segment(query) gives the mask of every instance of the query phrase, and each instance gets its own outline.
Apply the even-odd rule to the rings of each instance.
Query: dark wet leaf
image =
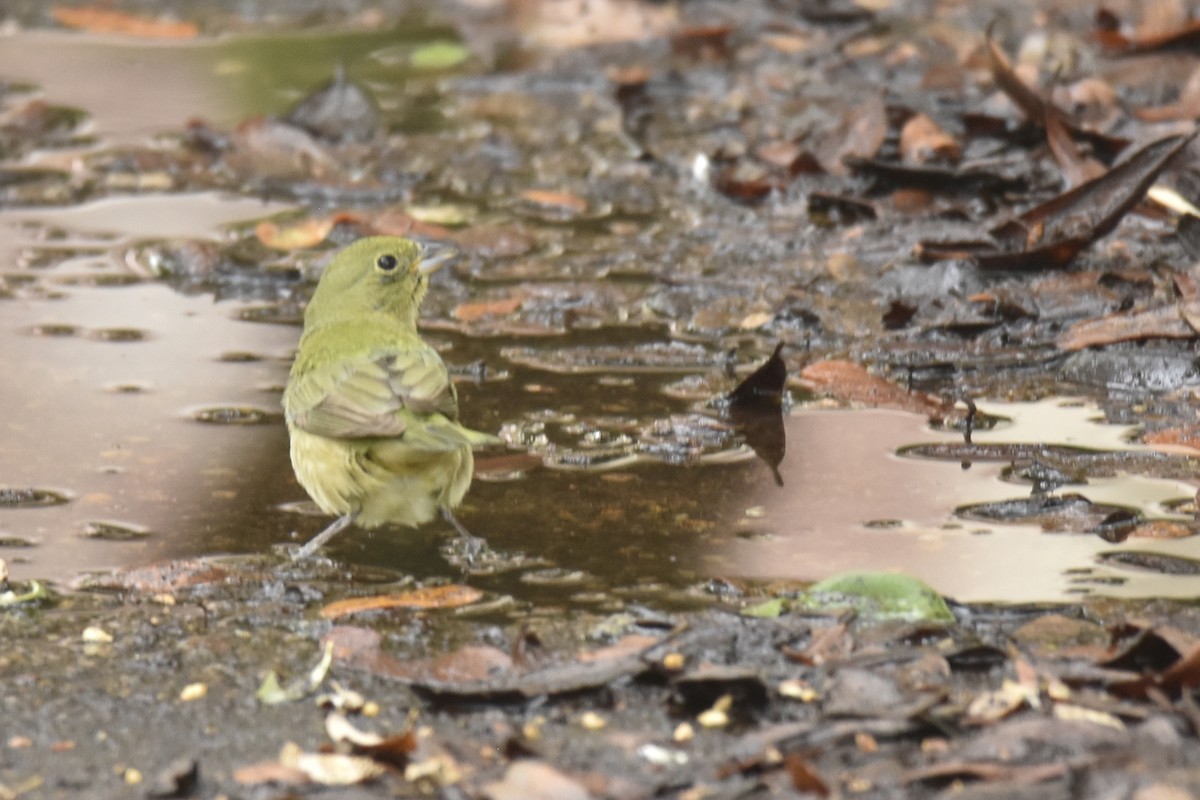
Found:
[[[1026,179],[1020,176],[1003,174],[990,167],[969,164],[956,169],[947,167],[905,164],[877,159],[849,158],[844,162],[856,173],[872,179],[875,191],[903,188],[922,189],[949,195],[967,194],[974,196],[984,193],[995,196],[1023,190],[1026,186]]]
[[[1135,349],[1082,350],[1071,354],[1061,367],[1060,374],[1062,379],[1084,385],[1143,392],[1167,391],[1200,384],[1200,366],[1191,354],[1148,346]]]
[[[1177,236],[1190,257],[1196,260],[1200,260],[1200,217],[1190,214],[1181,215],[1177,224]]]
[[[809,193],[807,200],[808,213],[823,224],[852,224],[865,221],[875,220],[878,216],[874,206],[868,202],[854,198],[815,191]]]
[[[1176,647],[1151,628],[1144,628],[1122,643],[1120,651],[1108,658],[1097,662],[1100,667],[1138,673],[1163,672],[1180,659],[1181,653]]]
[[[728,695],[732,698],[731,713],[744,715],[759,710],[766,706],[769,694],[768,688],[761,675],[755,670],[747,667],[718,665],[702,665],[672,679],[672,684],[688,714],[694,714],[711,707],[721,698]]]
[[[913,699],[906,696],[892,679],[884,674],[864,669],[843,667],[835,671],[825,691],[821,706],[824,714],[833,717],[860,717],[864,718],[905,717],[915,710]]]
[[[1128,509],[1110,505],[1093,503],[1084,496],[1073,493],[1059,495],[1036,495],[1026,498],[962,506],[956,509],[956,514],[965,518],[994,522],[1000,522],[1036,524],[1051,532],[1099,533],[1118,521],[1111,515],[1128,513]],[[1127,534],[1138,519],[1136,515],[1124,519],[1121,524]]]
[[[1200,575],[1200,560],[1160,553],[1136,551],[1117,551],[1098,554],[1097,561],[1118,566],[1146,570],[1166,575]]]
[[[810,794],[826,798],[830,793],[827,783],[810,763],[798,753],[793,753],[786,757],[784,764],[792,783],[793,788],[803,794]]]
[[[61,505],[70,502],[70,497],[60,492],[48,489],[0,487],[0,509],[7,508],[29,508]]]
[[[964,778],[999,783],[1015,787],[1017,792],[1006,796],[1030,796],[1019,788],[1060,778],[1067,774],[1068,768],[1067,764],[1038,764],[1028,765],[997,763],[993,761],[983,761],[969,762],[952,760],[910,770],[903,775],[904,783],[953,781],[958,786]]]
[[[85,524],[83,535],[89,538],[111,541],[136,541],[150,537],[153,533],[144,527],[131,524],[107,521],[92,521]]]
[[[269,409],[246,406],[224,406],[198,409],[192,413],[192,417],[199,422],[222,425],[247,425],[274,424],[282,420],[282,413]]]
[[[1041,97],[1038,92],[1026,85],[1016,73],[1007,57],[994,42],[989,34],[986,42],[992,73],[997,85],[1017,106],[1029,121],[1038,125],[1044,125],[1048,114],[1056,114],[1072,140],[1085,140],[1092,145],[1101,161],[1107,165],[1129,145],[1128,140],[1107,136],[1080,128],[1070,123],[1066,113]]]
[[[810,22],[820,24],[844,24],[862,22],[872,19],[874,15],[872,10],[852,0],[800,0],[796,5],[796,12],[804,19]]]
[[[986,672],[1007,662],[1010,658],[1008,653],[994,646],[985,644],[975,644],[963,647],[945,654],[945,660],[952,670],[958,672]]]
[[[782,398],[788,375],[786,361],[780,356],[784,346],[780,341],[771,356],[749,376],[726,396],[731,407],[759,407],[766,406],[778,409],[782,402]]]
[[[973,258],[984,268],[1006,270],[1043,270],[1063,267],[1087,246],[1111,232],[1130,209],[1139,202],[1162,170],[1191,143],[1197,134],[1170,136],[1147,145],[1104,174],[1028,211],[989,231],[1002,248],[999,252],[976,254]]]
[[[379,110],[374,98],[366,88],[346,77],[344,65],[339,64],[335,76],[331,82],[299,102],[285,117],[286,121],[303,129],[321,139],[337,144],[349,142],[366,142],[374,137],[379,127]]]
[[[197,787],[199,779],[199,763],[195,758],[182,757],[172,762],[155,775],[149,783],[146,790],[146,796],[153,798],[176,798],[187,797],[193,794]]]

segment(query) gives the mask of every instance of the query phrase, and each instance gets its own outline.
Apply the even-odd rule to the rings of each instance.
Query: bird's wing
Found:
[[[285,396],[285,406],[292,425],[315,435],[345,439],[401,436],[424,416],[438,413],[450,420],[457,418],[457,396],[444,364],[432,348],[422,345],[374,352],[358,358],[335,360],[293,376]]]

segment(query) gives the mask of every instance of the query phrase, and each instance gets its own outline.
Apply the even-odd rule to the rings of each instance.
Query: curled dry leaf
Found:
[[[313,782],[329,786],[342,786],[358,784],[371,780],[383,774],[386,768],[369,757],[324,753],[311,753],[302,751],[299,746],[293,743],[287,743],[281,750],[279,762],[283,767],[298,770]]]

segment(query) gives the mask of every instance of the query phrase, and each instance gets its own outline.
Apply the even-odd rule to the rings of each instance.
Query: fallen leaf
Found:
[[[1072,721],[1081,721],[1104,726],[1119,730],[1125,730],[1125,725],[1119,718],[1107,712],[1083,707],[1078,705],[1060,702],[1054,704],[1053,713],[1057,719]]]
[[[958,141],[949,134],[930,117],[922,113],[916,113],[902,126],[899,139],[899,147],[902,159],[907,162],[922,164],[933,162],[956,163],[962,158],[962,148]]]
[[[236,783],[250,786],[264,784],[300,785],[311,782],[308,776],[303,770],[294,767],[286,766],[277,761],[265,761],[238,768],[233,771],[233,778]]]
[[[198,27],[192,22],[148,18],[117,10],[93,7],[71,7],[53,6],[50,12],[57,22],[67,27],[84,30],[93,33],[113,33],[142,38],[169,39],[194,39],[199,33]]]
[[[586,200],[576,195],[562,191],[532,189],[521,192],[520,197],[525,200],[536,205],[567,211],[577,214],[586,212],[588,205]]]
[[[920,413],[935,419],[942,419],[952,408],[952,404],[936,396],[920,392],[907,390],[883,378],[871,375],[863,366],[853,362],[835,359],[830,359],[809,364],[800,372],[800,383],[811,391],[830,394],[842,400],[874,407],[891,408]]]
[[[377,134],[380,125],[378,104],[372,94],[363,86],[346,77],[344,66],[339,63],[333,80],[297,103],[285,116],[285,120],[324,140],[337,144],[348,142],[368,142]]]
[[[453,309],[452,316],[456,319],[463,322],[473,322],[486,317],[504,316],[512,313],[519,309],[524,301],[524,297],[519,293],[510,297],[478,302],[460,304]]]
[[[1196,330],[1182,317],[1179,307],[1171,305],[1135,312],[1117,314],[1099,318],[1082,320],[1072,325],[1059,335],[1056,343],[1059,348],[1070,351],[1127,341],[1139,341],[1149,339],[1191,339],[1197,336]]]
[[[481,591],[465,585],[449,584],[440,586],[427,587],[399,594],[366,597],[350,598],[328,604],[321,610],[320,615],[327,619],[335,619],[356,613],[394,608],[427,609],[454,608],[468,605],[477,601],[484,595]]]
[[[298,770],[313,782],[329,786],[347,786],[366,782],[382,775],[385,771],[385,767],[368,757],[330,753],[312,753],[302,751],[299,746],[293,743],[287,743],[281,750],[279,761],[284,767]]]
[[[257,224],[255,231],[257,238],[268,247],[279,250],[291,250],[312,248],[324,241],[335,225],[334,217],[314,217],[297,224],[281,228],[271,221],[263,221]]]
[[[470,57],[470,52],[462,43],[453,41],[434,41],[422,45],[412,52],[409,63],[414,69],[425,70],[444,70],[453,68],[467,61]]]
[[[1005,679],[1000,688],[981,693],[970,703],[962,720],[963,724],[972,725],[990,724],[1009,716],[1028,704],[1032,706],[1037,699],[1037,693],[1014,681]]]
[[[583,786],[543,761],[531,759],[521,759],[511,764],[500,781],[487,784],[483,788],[483,795],[490,800],[589,800],[592,796]]]

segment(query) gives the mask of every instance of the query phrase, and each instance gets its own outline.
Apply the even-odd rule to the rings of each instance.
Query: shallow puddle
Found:
[[[1070,599],[1085,593],[1176,596],[1200,595],[1200,576],[1175,574],[1200,557],[1200,545],[1188,538],[1124,537],[1136,522],[1179,523],[1154,529],[1187,535],[1193,484],[1155,476],[1192,473],[1164,468],[1124,427],[1103,425],[1087,405],[1058,399],[1029,404],[980,404],[1008,421],[974,434],[975,445],[997,445],[994,458],[955,448],[963,439],[904,412],[796,408],[756,449],[780,461],[768,465],[703,401],[731,387],[729,357],[713,341],[673,342],[664,323],[624,324],[629,307],[654,307],[629,286],[668,282],[643,268],[599,278],[574,267],[570,248],[555,256],[435,279],[427,332],[458,376],[465,423],[506,435],[510,452],[480,454],[478,475],[458,517],[507,558],[476,571],[490,588],[544,604],[617,604],[630,598],[676,596],[725,579],[812,581],[842,570],[904,570],[961,600],[1033,601]],[[278,213],[288,206],[210,193],[116,197],[80,206],[0,211],[0,252],[7,297],[0,301],[0,386],[5,401],[0,440],[0,550],[16,578],[70,579],[82,571],[143,563],[167,557],[259,552],[311,536],[324,525],[292,477],[278,399],[299,332],[295,285],[256,279],[258,261],[227,300],[149,280],[144,245],[234,239],[228,228]],[[139,139],[201,114],[226,127],[249,114],[278,113],[327,77],[337,59],[358,58],[354,76],[375,88],[393,129],[428,124],[429,101],[395,108],[388,96],[406,70],[397,52],[431,32],[414,27],[410,32],[227,40],[176,47],[97,40],[64,34],[24,34],[7,39],[0,53],[0,74],[38,83],[50,102],[82,106],[108,143]],[[328,550],[338,560],[421,576],[456,574],[439,547],[450,535],[445,525],[344,534]],[[1037,462],[1038,447],[1076,448],[1056,455],[1082,471],[1046,490],[1049,499],[1077,496],[1086,513],[1080,530],[1055,533],[1003,514],[1031,497],[1031,484],[1013,480],[1010,462]],[[453,306],[487,281],[521,284],[560,277],[559,291]],[[1087,451],[1129,455],[1096,473],[1075,455]],[[71,153],[39,152],[29,161],[70,161]],[[313,45],[310,59],[283,58],[302,45]],[[656,299],[689,307],[694,296]],[[745,321],[755,317],[738,306],[728,313]],[[525,314],[518,324],[504,324],[513,309]],[[1101,534],[1120,521],[1120,537]]]
[[[495,453],[481,455],[479,475],[461,511],[461,521],[503,553],[528,556],[488,579],[494,588],[545,602],[600,603],[615,597],[662,596],[717,578],[812,580],[847,569],[898,569],[922,577],[941,591],[964,600],[1050,601],[1087,593],[1194,595],[1200,578],[1161,577],[1127,566],[1098,564],[1098,554],[1125,549],[1200,557],[1191,541],[1111,544],[1092,534],[1044,534],[1038,526],[969,521],[955,510],[1028,496],[1029,488],[1003,479],[1007,464],[899,455],[922,446],[961,443],[960,435],[932,429],[922,417],[899,412],[799,409],[784,418],[785,451],[776,473],[715,417],[689,411],[688,400],[673,398],[681,369],[703,372],[703,365],[680,366],[679,353],[660,364],[593,363],[583,372],[529,364],[530,347],[513,349],[505,339],[472,340],[433,332],[452,366],[486,362],[492,378],[460,384],[468,423],[506,432],[550,466]],[[73,209],[4,212],[0,222],[7,258],[40,251],[49,265],[7,273],[24,277],[16,297],[4,302],[0,348],[6,407],[0,466],[12,502],[0,509],[0,553],[12,563],[14,576],[67,580],[81,571],[183,556],[262,551],[315,533],[326,520],[312,514],[291,474],[278,398],[298,332],[296,326],[246,322],[247,303],[184,295],[159,282],[97,280],[103,276],[130,276],[120,253],[152,228],[172,236],[219,237],[222,226],[279,209],[208,194],[167,198],[112,200]],[[1123,428],[1097,423],[1095,410],[1068,400],[984,407],[1008,421],[974,435],[975,444],[1030,443],[1146,453]],[[439,551],[450,531],[434,523],[421,528],[346,533],[329,550],[338,559],[423,575],[454,573]],[[1115,503],[1148,518],[1184,518],[1170,507],[1195,493],[1185,482],[1120,475],[1070,487],[1094,502]],[[642,333],[596,334],[589,353],[617,352]],[[680,437],[703,445],[681,459]],[[42,240],[50,228],[62,232],[51,245]]]

